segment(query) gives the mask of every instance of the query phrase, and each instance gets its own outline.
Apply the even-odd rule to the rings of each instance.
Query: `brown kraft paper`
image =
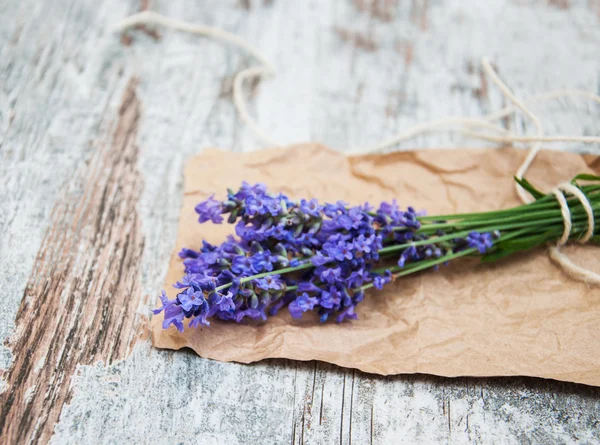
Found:
[[[313,316],[294,321],[286,310],[266,322],[257,324],[237,324],[213,320],[209,328],[187,329],[181,334],[172,326],[167,330],[162,329],[162,314],[153,317],[151,324],[153,345],[169,349],[191,348],[200,356],[218,360],[247,363],[269,358],[323,361],[376,374],[426,373],[442,376],[534,376],[600,386],[600,290],[572,280],[548,259],[546,249],[540,248],[490,264],[482,264],[475,259],[458,260],[438,272],[430,271],[400,279],[380,291],[371,291],[357,309],[359,321],[320,324]],[[171,286],[183,276],[183,265],[177,254],[182,247],[199,248],[203,239],[219,244],[233,229],[232,225],[199,224],[193,206],[214,193],[222,199],[227,188],[238,188],[242,180],[265,183],[271,191],[283,192],[293,198],[312,198],[332,202],[342,200],[352,204],[397,199],[401,207],[411,206],[436,214],[494,210],[519,205],[512,177],[527,153],[510,148],[498,149],[429,150],[349,157],[313,143],[244,154],[209,149],[188,161],[185,170],[185,195],[179,221],[179,230],[164,287],[171,299],[178,291]],[[541,151],[526,178],[545,191],[581,172],[600,173],[600,157],[547,151]],[[600,250],[596,245],[564,248],[575,263],[600,273]]]

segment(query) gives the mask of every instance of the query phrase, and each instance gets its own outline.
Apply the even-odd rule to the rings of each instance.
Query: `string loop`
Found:
[[[559,203],[563,219],[564,229],[563,233],[557,244],[558,247],[562,246],[568,242],[572,229],[572,222],[570,209],[564,194],[569,193],[577,198],[586,212],[587,216],[587,229],[582,238],[578,240],[579,243],[584,244],[588,242],[592,237],[595,229],[595,223],[593,209],[586,195],[577,187],[570,183],[566,182],[556,187],[552,192]]]

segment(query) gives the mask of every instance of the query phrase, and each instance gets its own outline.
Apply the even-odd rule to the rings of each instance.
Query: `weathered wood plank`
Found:
[[[140,105],[135,92],[137,80],[129,83],[123,97],[113,138],[99,143],[91,159],[76,171],[58,199],[49,221],[50,225],[40,247],[15,320],[15,330],[8,345],[14,353],[14,359],[5,376],[7,389],[0,397],[0,436],[9,443],[47,441],[64,405],[71,396],[70,381],[77,366],[99,360],[109,363],[126,356],[135,341],[145,329],[146,319],[135,312],[141,302],[140,267],[143,244],[137,210],[142,184],[137,168],[138,149],[136,142]]]
[[[141,80],[136,93],[144,108],[137,134],[139,172],[144,182],[138,209],[144,248],[140,265],[142,296],[158,294],[174,239],[180,202],[182,162],[203,147],[216,146],[239,151],[260,148],[258,141],[240,124],[230,98],[231,75],[254,62],[239,51],[205,39],[159,30],[160,41],[138,30],[123,42],[108,30],[113,23],[145,6],[134,0],[11,2],[0,2],[0,232],[1,339],[15,331],[15,318],[39,252],[46,251],[44,237],[53,224],[52,212],[68,193],[79,201],[86,181],[73,174],[103,149],[88,142],[105,140],[115,119],[127,79],[135,75]],[[149,7],[166,15],[233,31],[253,42],[276,64],[277,78],[257,85],[249,107],[265,130],[282,143],[317,140],[339,149],[367,146],[413,124],[434,118],[464,114],[477,116],[504,105],[502,97],[481,77],[478,60],[488,55],[517,94],[528,95],[563,86],[599,91],[600,39],[598,4],[584,0],[547,5],[537,1],[439,1],[336,0],[321,2],[211,0],[206,2],[151,1]],[[158,351],[141,341],[128,359],[108,366],[83,356],[73,382],[65,378],[55,391],[73,396],[49,418],[40,420],[36,431],[54,431],[54,443],[382,443],[452,442],[541,443],[594,442],[599,435],[600,395],[598,389],[534,379],[443,379],[421,376],[375,377],[325,364],[272,361],[250,366],[212,362],[181,352]],[[598,107],[569,100],[536,109],[549,133],[599,134]],[[28,390],[14,385],[15,368],[23,365],[22,351],[1,349],[0,368],[5,368],[6,394]],[[447,134],[431,134],[403,144],[401,148],[481,144]],[[517,116],[504,124],[525,132],[529,124]],[[585,147],[573,144],[563,147],[580,150]],[[99,181],[108,179],[109,167]]]
[[[83,367],[75,382],[76,394],[64,411],[53,438],[55,443],[84,443],[88,442],[119,443],[125,439],[131,443],[222,443],[257,444],[304,443],[308,444],[455,443],[593,443],[597,441],[600,391],[585,386],[526,378],[500,379],[444,379],[426,376],[377,377],[321,364],[311,363],[297,363],[276,360],[253,365],[226,364],[197,359],[193,354],[152,351],[147,344],[139,344],[134,354],[124,361],[108,368],[101,364]],[[350,398],[353,374],[355,387],[352,404]]]

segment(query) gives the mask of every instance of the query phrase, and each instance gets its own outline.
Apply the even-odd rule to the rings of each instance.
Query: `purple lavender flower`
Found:
[[[164,319],[162,325],[163,329],[167,329],[171,324],[175,326],[179,332],[183,332],[184,328],[183,324],[184,314],[182,309],[179,305],[172,304],[164,307]]]
[[[203,223],[209,220],[216,224],[219,224],[223,222],[223,218],[221,215],[223,209],[221,202],[214,199],[214,193],[205,201],[200,203],[195,207],[195,211],[199,214],[199,222]]]
[[[190,321],[189,326],[191,328],[196,328],[200,326],[210,327],[210,323],[207,318],[208,318],[208,314],[206,313],[201,313],[196,316]],[[183,332],[183,330],[180,331]]]
[[[240,276],[251,275],[251,260],[247,257],[242,255],[238,255],[232,259],[231,271],[235,274]]]
[[[158,314],[170,306],[174,304],[175,304],[175,300],[170,300],[168,299],[165,291],[163,290],[159,296],[162,304],[162,306],[151,311],[155,314]]]
[[[338,201],[334,204],[325,204],[323,207],[323,214],[330,218],[335,218],[336,215],[346,212],[348,204],[342,201]]]
[[[266,214],[269,210],[269,204],[264,196],[251,196],[246,198],[245,202],[246,208],[246,213],[252,216],[257,214],[262,215]]]
[[[179,281],[174,284],[173,285],[174,288],[180,289],[184,289],[194,285],[196,283],[196,279],[197,275],[192,273],[191,274],[187,274]]]
[[[375,238],[374,234],[366,238],[364,234],[360,234],[354,242],[354,247],[357,251],[361,252],[370,253],[371,251],[371,247]]]
[[[358,318],[357,314],[355,312],[355,307],[356,306],[352,305],[346,308],[342,311],[340,313],[336,318],[336,321],[339,323],[343,322],[346,319],[350,320],[354,320]]]
[[[328,256],[338,261],[342,261],[346,259],[352,259],[353,257],[352,247],[353,247],[351,243],[347,243],[344,241],[340,241],[335,244],[330,242],[328,242],[323,245],[323,249]]]
[[[352,288],[356,288],[361,286],[365,283],[371,281],[371,278],[368,272],[363,268],[353,271],[352,271],[346,281],[348,287]]]
[[[260,319],[264,321],[267,319],[266,315],[263,310],[258,309],[254,308],[250,308],[241,311],[237,313],[236,318],[236,322],[240,322],[246,317],[253,319]]]
[[[308,281],[304,281],[298,284],[298,291],[301,292],[320,292],[321,288],[314,284],[312,279]]]
[[[250,258],[251,268],[254,273],[269,272],[273,270],[273,265],[271,256],[269,251],[262,251],[264,252],[259,252],[254,255]]]
[[[332,309],[340,304],[341,301],[338,290],[334,287],[330,287],[329,290],[322,290],[320,297],[320,303],[319,303],[322,308],[328,309]]]
[[[324,256],[322,252],[318,251],[311,259],[312,264],[316,266],[321,266],[328,263],[332,261],[331,257],[325,256]]]
[[[193,287],[189,287],[183,292],[178,295],[179,304],[184,311],[189,311],[202,305],[207,302],[204,298],[203,292],[195,291]]]
[[[385,284],[390,283],[392,280],[392,275],[390,270],[386,270],[384,274],[385,275],[378,275],[373,278],[373,283],[375,288],[379,290],[381,290]]]
[[[299,206],[300,210],[305,214],[314,217],[320,217],[321,208],[318,203],[317,199],[312,199],[309,201],[302,199]]]
[[[493,242],[491,233],[480,233],[475,231],[471,231],[466,238],[467,244],[470,248],[476,248],[480,254],[485,254],[489,249],[493,247]]]
[[[186,258],[198,258],[199,254],[200,256],[199,252],[195,251],[191,249],[184,248],[178,253],[179,257],[183,259]]]
[[[218,311],[227,312],[233,311],[235,308],[235,304],[233,301],[233,295],[230,291],[225,294],[214,292],[210,295],[209,300],[212,308],[216,308]]]
[[[228,214],[228,222],[235,225],[236,237],[231,236],[219,246],[204,242],[199,250],[183,248],[179,254],[183,261],[186,275],[173,286],[181,291],[174,300],[169,300],[164,292],[160,295],[162,305],[155,313],[164,312],[164,328],[173,325],[182,331],[184,319],[189,319],[189,327],[208,326],[212,317],[239,322],[246,319],[263,320],[287,306],[294,319],[309,311],[317,312],[322,322],[334,318],[339,322],[357,317],[356,307],[365,297],[364,290],[373,287],[379,290],[393,279],[391,269],[397,270],[411,263],[439,258],[441,263],[446,252],[456,252],[471,247],[483,254],[493,247],[492,236],[487,233],[472,232],[467,237],[437,244],[436,237],[443,236],[441,232],[428,236],[419,231],[421,223],[413,207],[401,211],[396,202],[382,203],[377,210],[368,205],[350,206],[343,202],[320,204],[316,199],[293,201],[283,194],[270,194],[263,184],[250,185],[245,181],[237,192],[228,189],[226,201],[220,202],[212,196],[195,207],[201,222],[222,223],[224,214]],[[390,255],[384,248],[407,244]],[[385,273],[373,272],[389,266]]]
[[[318,299],[314,297],[310,297],[307,293],[303,293],[293,301],[289,304],[288,308],[293,318],[302,318],[302,313],[313,309],[318,302]]]
[[[270,290],[281,290],[285,287],[279,275],[271,275],[266,277],[254,280],[254,281],[259,288],[267,291]]]
[[[320,279],[324,282],[328,283],[329,284],[334,284],[339,281],[341,274],[341,269],[342,268],[339,267],[335,268],[327,268],[323,270],[320,274]]]
[[[348,216],[352,222],[352,228],[356,229],[360,228],[361,224],[365,221],[370,221],[371,218],[365,213],[365,209],[360,207],[351,207],[348,212]]]
[[[235,197],[242,200],[248,197],[252,197],[264,195],[266,192],[266,186],[263,184],[259,184],[251,185],[245,181],[243,181],[239,191],[235,195]]]
[[[356,305],[365,299],[364,298],[365,295],[363,290],[358,290],[360,291],[355,292],[353,296],[353,301],[355,305]]]

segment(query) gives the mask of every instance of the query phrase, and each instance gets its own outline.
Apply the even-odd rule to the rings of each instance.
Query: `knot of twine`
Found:
[[[560,249],[569,239],[572,228],[571,213],[563,192],[570,193],[580,201],[588,216],[588,228],[580,242],[585,243],[590,240],[594,232],[594,219],[593,210],[589,201],[582,191],[570,183],[563,183],[556,187],[552,192],[560,205],[564,228],[563,233],[556,245],[549,248],[549,255],[551,260],[561,267],[566,273],[574,279],[589,284],[600,285],[600,274],[588,269],[578,266],[571,261]],[[483,58],[482,66],[487,74],[504,95],[534,123],[537,131],[538,140],[532,143],[529,153],[516,172],[516,176],[521,180],[540,150],[543,133],[543,128],[540,120],[508,87],[499,77],[487,59]],[[522,202],[529,203],[532,199],[519,184],[516,184],[516,191]]]
[[[566,244],[570,237],[572,229],[572,223],[571,212],[564,193],[569,193],[577,198],[585,210],[587,217],[587,229],[583,236],[577,242],[584,244],[588,242],[593,236],[595,228],[595,220],[592,206],[584,193],[577,187],[570,183],[566,182],[559,185],[552,192],[560,206],[564,226],[562,235],[555,245],[550,247],[549,255],[552,260],[558,264],[570,275],[574,278],[589,284],[600,284],[600,275],[594,272],[576,265],[564,254],[560,251],[560,247]]]

